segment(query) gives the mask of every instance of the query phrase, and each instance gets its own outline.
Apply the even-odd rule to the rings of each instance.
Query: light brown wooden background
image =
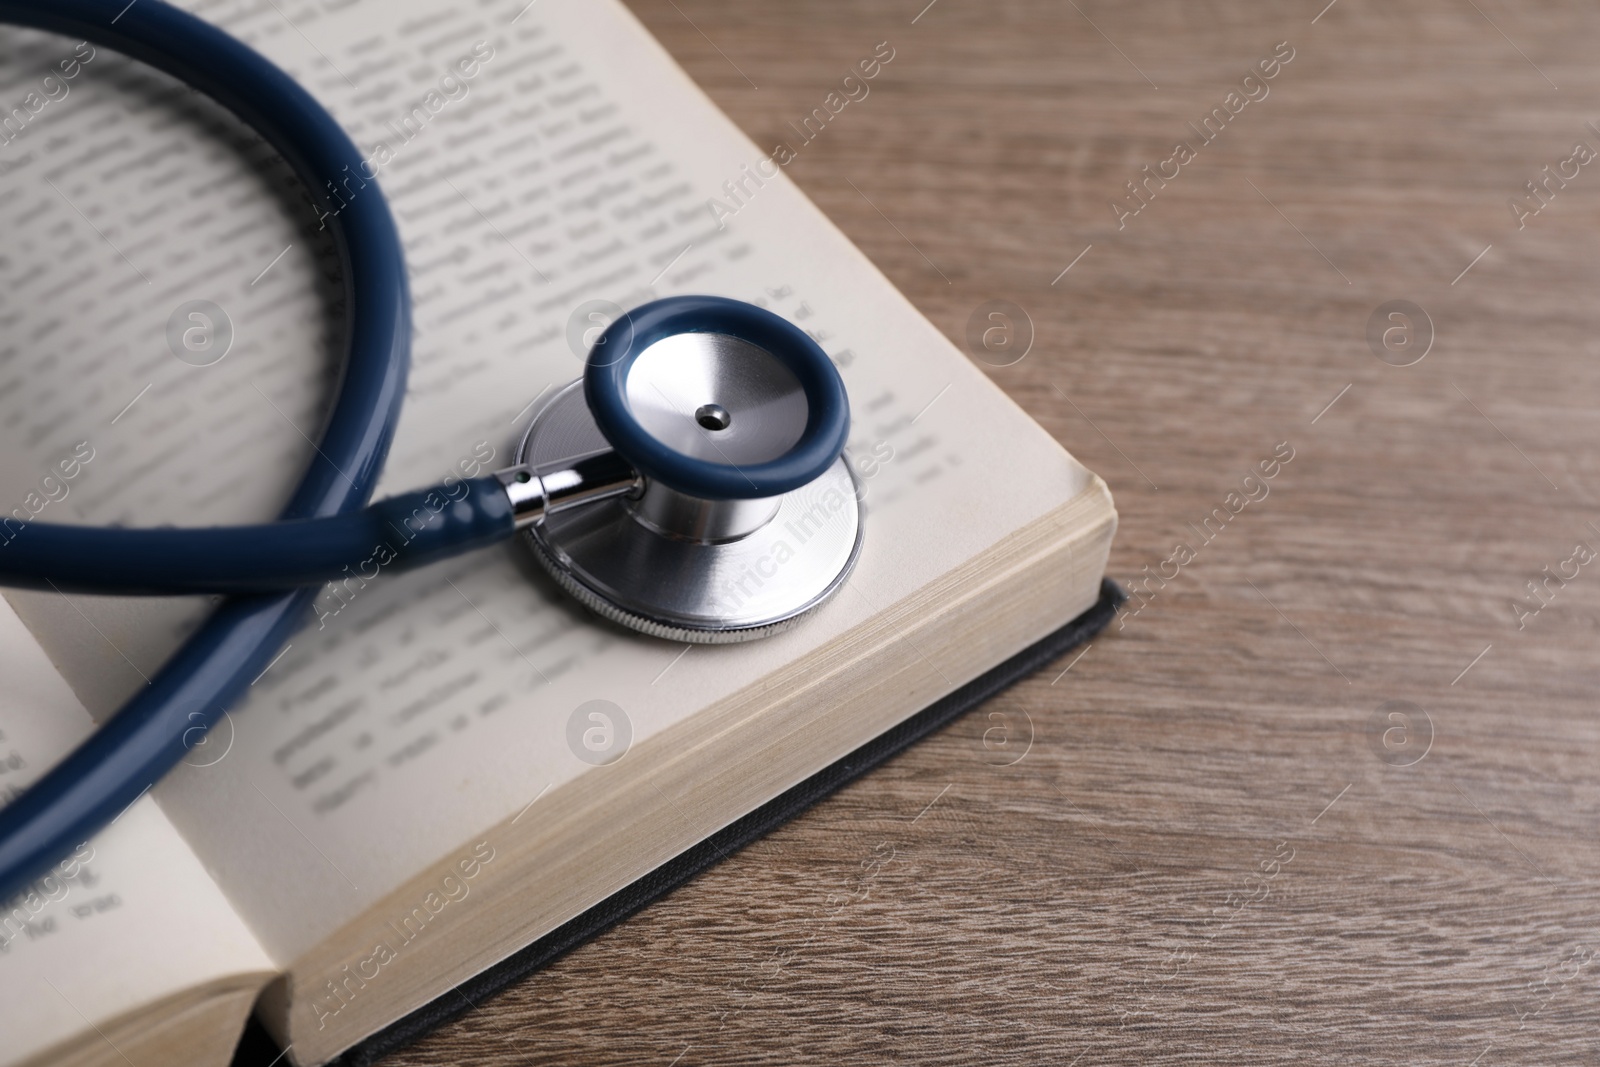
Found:
[[[763,146],[807,112],[882,40],[898,52],[865,101],[850,106],[788,172],[958,345],[978,304],[1004,298],[1026,308],[1037,334],[1027,359],[989,372],[1029,413],[1111,483],[1122,517],[1111,573],[1124,580],[1159,562],[1280,441],[1296,450],[1287,469],[1134,620],[995,701],[615,930],[393,1059],[396,1066],[453,1064],[1270,1063],[1498,1065],[1600,1063],[1600,786],[1599,564],[1587,566],[1520,633],[1510,605],[1539,572],[1600,541],[1600,306],[1600,165],[1588,167],[1520,232],[1506,200],[1581,140],[1600,150],[1600,10],[1579,0],[1336,0],[1204,0],[945,0],[927,1],[630,0],[634,9],[713,98]],[[1119,232],[1107,202],[1286,39],[1296,57],[1224,133]],[[1363,336],[1372,310],[1393,298],[1417,301],[1436,324],[1432,351],[1410,368],[1380,363]],[[1422,707],[1433,736],[1420,763],[1392,766],[1368,720],[1395,699]]]

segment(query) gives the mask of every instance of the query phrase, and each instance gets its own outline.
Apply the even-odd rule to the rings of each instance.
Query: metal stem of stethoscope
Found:
[[[229,592],[210,618],[116,715],[0,814],[0,900],[7,899],[115,817],[165,773],[265,668],[307,616],[321,584],[347,575],[351,563],[379,556],[390,570],[420,565],[524,534],[536,558],[567,592],[612,621],[655,635],[714,644],[778,633],[814,610],[840,587],[860,554],[861,524],[855,482],[841,453],[850,427],[845,389],[829,359],[804,331],[761,308],[715,297],[673,297],[632,310],[604,331],[578,384],[561,391],[536,415],[509,471],[365,504],[377,482],[398,417],[410,356],[410,301],[402,247],[386,203],[375,187],[326,217],[343,263],[350,308],[345,369],[314,459],[278,523],[229,528],[130,530],[32,524],[0,533],[0,584],[119,593]],[[139,59],[208,94],[254,128],[284,156],[316,198],[333,177],[360,167],[362,154],[321,106],[275,66],[221,31],[159,0],[0,0],[0,21],[74,35]]]

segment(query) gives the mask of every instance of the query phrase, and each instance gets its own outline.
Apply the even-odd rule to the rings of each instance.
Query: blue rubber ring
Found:
[[[74,36],[145,62],[204,92],[261,134],[289,162],[325,215],[344,266],[349,322],[344,369],[315,455],[281,517],[287,519],[328,516],[360,510],[377,482],[397,422],[409,365],[411,305],[401,241],[383,196],[372,182],[341,206],[329,201],[323,187],[359,173],[363,155],[328,112],[291,78],[253,50],[206,22],[158,0],[0,0],[0,21]],[[114,818],[174,765],[267,666],[308,616],[317,588],[282,594],[229,598],[110,721],[18,798],[0,809],[0,900],[10,897]]]
[[[585,367],[584,396],[599,428],[615,449],[644,475],[682,493],[704,499],[723,500],[775,497],[818,479],[842,454],[850,429],[850,415],[846,388],[831,360],[805,331],[771,312],[740,301],[710,296],[675,296],[642,305],[613,322],[596,341]],[[766,350],[787,367],[799,381],[808,404],[808,419],[799,441],[784,455],[763,463],[737,466],[698,459],[666,446],[640,424],[628,405],[625,385],[637,356],[659,340],[682,333],[713,333],[731,336]]]

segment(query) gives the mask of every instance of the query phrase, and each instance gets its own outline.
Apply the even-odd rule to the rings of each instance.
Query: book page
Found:
[[[749,645],[687,648],[602,626],[563,597],[515,544],[432,568],[323,595],[314,619],[225,720],[231,755],[211,768],[180,768],[156,793],[277,961],[289,962],[426,864],[458,851],[471,836],[593,768],[569,742],[569,722],[592,700],[620,710],[635,745],[831,640],[1089,488],[1093,478],[966,361],[796,189],[769,147],[744,139],[615,0],[461,3],[437,0],[356,0],[338,5],[217,1],[189,5],[280,62],[325,102],[365,152],[406,242],[417,305],[416,362],[383,493],[416,487],[473,465],[504,465],[538,398],[579,375],[589,312],[679,293],[708,293],[757,302],[807,328],[839,366],[853,403],[850,455],[863,482],[867,532],[861,564],[837,598],[796,631]],[[54,307],[53,362],[0,388],[23,447],[42,464],[88,438],[98,453],[69,501],[82,521],[189,522],[269,515],[305,457],[329,373],[328,327],[311,312],[326,263],[306,211],[247,163],[249,139],[181,92],[103,52],[6,180],[18,193],[0,214],[27,234],[68,234],[81,254],[69,270],[98,271],[94,302],[15,308],[18,359],[45,360],[23,342]],[[12,599],[86,702],[101,716],[161,662],[196,607],[27,593]],[[166,322],[182,301],[204,298],[235,309],[235,350],[213,366],[193,368],[167,351]],[[66,393],[108,343],[119,345],[118,382],[83,416]],[[856,86],[894,78],[894,43],[863,39]],[[80,200],[107,242],[50,191],[46,177]],[[111,419],[148,379],[157,384],[117,421]],[[93,153],[96,171],[80,178],[72,160]],[[148,156],[150,179],[125,177]],[[150,276],[142,282],[109,242]],[[347,196],[375,195],[352,181]]]
[[[0,1064],[16,1063],[98,1027],[109,1030],[113,1019],[215,981],[253,988],[272,974],[271,962],[155,802],[146,795],[24,893],[0,905]],[[0,674],[7,682],[0,699],[0,805],[9,802],[92,729],[90,718],[11,608],[0,602]],[[192,758],[209,758],[202,744]]]

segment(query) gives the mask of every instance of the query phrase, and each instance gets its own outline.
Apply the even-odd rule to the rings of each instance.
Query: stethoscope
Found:
[[[636,308],[607,325],[593,343],[582,377],[539,407],[509,469],[368,504],[397,424],[410,360],[411,307],[402,245],[387,204],[376,187],[325,216],[342,260],[349,308],[345,365],[316,453],[277,523],[206,529],[113,529],[31,523],[0,549],[0,584],[51,590],[150,595],[228,593],[205,623],[116,715],[0,814],[0,900],[8,899],[122,812],[177,762],[265,668],[305,620],[323,586],[422,565],[522,535],[537,560],[562,588],[596,614],[641,632],[683,642],[728,643],[780,633],[814,611],[843,585],[861,552],[862,524],[855,480],[843,453],[850,422],[846,390],[830,359],[801,328],[754,305],[710,296],[670,297]],[[207,94],[262,134],[317,197],[344,173],[358,173],[363,156],[331,116],[286,74],[231,36],[159,0],[0,0],[0,21],[77,36],[149,64]]]

